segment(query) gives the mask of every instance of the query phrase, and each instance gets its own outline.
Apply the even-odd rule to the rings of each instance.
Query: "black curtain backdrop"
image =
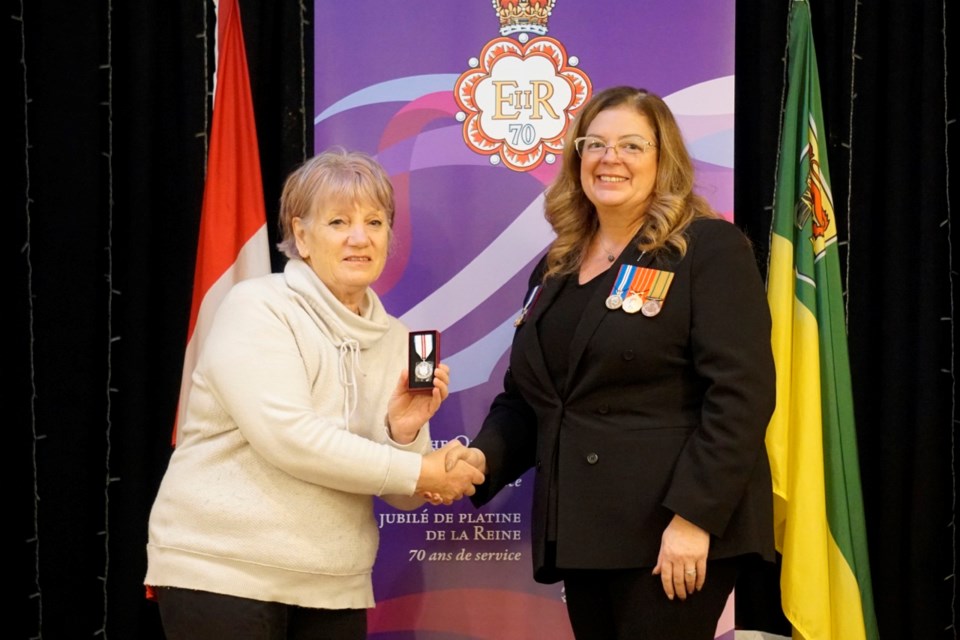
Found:
[[[8,3],[7,65],[8,171],[12,174],[10,255],[14,256],[12,392],[14,519],[14,628],[26,638],[162,638],[157,611],[143,593],[147,514],[169,457],[190,299],[204,172],[215,22],[207,0],[119,3],[22,2]],[[957,18],[957,6],[942,0],[810,0],[821,76],[833,192],[840,223],[856,416],[874,591],[882,638],[956,638],[955,526],[955,336],[956,265],[950,248],[958,239],[951,221],[948,158],[956,149],[957,93],[946,72],[958,53],[947,25]],[[292,167],[312,152],[312,3],[298,0],[241,0],[272,243],[281,182]],[[758,264],[765,270],[778,141],[788,0],[739,0],[737,7],[735,214],[756,245]],[[737,589],[738,627],[787,633],[778,605],[776,567],[746,577]],[[348,51],[330,64],[351,64]]]

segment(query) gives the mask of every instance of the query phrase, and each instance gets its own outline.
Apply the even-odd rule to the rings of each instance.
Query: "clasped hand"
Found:
[[[479,482],[474,482],[474,485],[483,483],[486,472],[486,463],[484,453],[478,449],[464,446],[458,441],[451,441],[442,448],[433,453],[438,454],[442,453],[443,464],[446,474],[455,473],[466,468],[474,470],[473,478],[479,478]],[[454,501],[440,493],[422,490],[421,495],[434,505],[444,504],[449,505]],[[464,495],[473,495],[476,487],[470,486],[458,499]]]
[[[477,460],[466,452],[479,450],[466,448],[459,440],[451,440],[441,448],[431,452],[423,457],[420,477],[416,489],[417,493],[433,504],[449,505],[463,497],[473,495],[476,491],[475,486],[484,482],[484,473],[467,460]]]
[[[474,465],[469,464],[474,457],[458,453],[467,449],[460,441],[452,440],[443,447],[424,456],[421,467],[421,471],[415,492],[434,504],[448,504],[475,493],[475,485],[484,482],[484,474]],[[413,391],[408,388],[408,372],[403,370],[388,404],[387,419],[391,438],[401,444],[408,444],[415,440],[421,428],[436,412],[449,393],[449,367],[441,363],[434,371],[434,388],[428,392],[421,390]]]

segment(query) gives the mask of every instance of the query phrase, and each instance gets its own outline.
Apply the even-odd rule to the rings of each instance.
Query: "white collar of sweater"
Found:
[[[374,345],[385,335],[389,328],[389,317],[375,292],[368,288],[360,305],[361,311],[359,315],[342,304],[319,278],[308,264],[299,259],[291,259],[285,265],[284,276],[289,288],[300,295],[318,317],[320,328],[338,348],[346,340],[355,340],[361,349],[366,349]]]
[[[285,264],[284,277],[289,288],[300,296],[312,311],[319,329],[339,351],[339,380],[344,389],[343,421],[349,432],[349,421],[355,410],[358,402],[357,372],[363,373],[360,364],[360,351],[376,344],[389,331],[389,317],[375,292],[368,288],[360,305],[361,314],[355,313],[340,302],[320,279],[308,264],[298,259],[291,259]]]

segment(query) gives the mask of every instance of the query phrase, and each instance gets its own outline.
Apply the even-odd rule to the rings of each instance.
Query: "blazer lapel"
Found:
[[[585,310],[571,340],[568,368],[568,380],[566,388],[561,390],[565,398],[568,394],[573,382],[576,378],[576,371],[587,345],[597,330],[600,324],[607,314],[621,312],[611,310],[606,307],[605,300],[610,295],[622,264],[629,264],[647,266],[652,260],[652,255],[638,250],[632,240],[629,246],[623,251],[618,262],[599,277],[603,280]]]
[[[523,346],[523,352],[526,356],[530,366],[543,388],[552,389],[556,393],[560,392],[549,374],[542,350],[537,324],[541,316],[551,305],[561,289],[561,278],[554,277],[548,279],[542,286],[542,290],[524,322],[529,328]]]

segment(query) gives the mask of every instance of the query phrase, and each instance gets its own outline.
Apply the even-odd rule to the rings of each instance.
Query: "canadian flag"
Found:
[[[228,290],[236,283],[247,278],[268,274],[271,268],[256,128],[238,0],[220,0],[217,9],[217,42],[218,50],[213,112],[205,188],[203,197],[191,309],[173,443],[177,443],[192,383],[191,378],[202,344],[208,332],[217,308]]]

